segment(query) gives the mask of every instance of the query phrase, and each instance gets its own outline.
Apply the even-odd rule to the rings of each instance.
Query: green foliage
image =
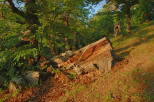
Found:
[[[52,73],[55,74],[59,74],[60,72],[60,70],[58,69],[52,68]]]
[[[37,14],[39,18],[39,23],[40,21],[41,25],[42,26],[38,27],[37,34],[37,38],[39,42],[41,47],[40,49],[43,50],[46,48],[48,47],[53,48],[52,51],[52,53],[56,53],[57,54],[63,52],[67,51],[65,50],[75,49],[79,47],[80,47],[81,42],[80,44],[79,36],[83,36],[81,35],[85,32],[84,30],[85,26],[85,22],[87,18],[88,10],[85,8],[86,4],[85,2],[78,0],[80,1],[74,1],[76,0],[71,1],[67,0],[63,1],[59,1],[53,2],[49,0],[44,0],[39,5],[41,9],[39,10]],[[78,44],[78,45],[75,44],[79,43]],[[43,52],[45,51],[41,51]],[[73,42],[75,43],[72,43]]]
[[[133,13],[135,13],[134,18],[134,20],[137,20],[133,22],[135,23],[142,23],[146,21],[147,20],[153,20],[154,16],[153,15],[153,10],[152,10],[154,6],[154,4],[152,0],[139,0],[139,2],[136,6],[136,8]]]
[[[89,28],[88,27],[89,32],[88,39],[90,39],[89,43],[91,43],[105,36],[109,36],[112,32],[113,34],[114,22],[114,18],[111,12],[105,13],[107,12],[99,12],[98,14],[93,17],[90,21],[88,25],[90,26],[88,26]]]
[[[70,72],[67,76],[71,79],[77,78],[76,77],[76,73],[72,72]]]
[[[100,97],[100,94],[96,94],[95,97],[98,98]]]
[[[152,61],[154,61],[154,57],[152,57]]]
[[[6,84],[14,76],[19,73],[23,70],[33,70],[36,66],[33,64],[38,61],[38,56],[44,56],[48,58],[52,57],[54,54],[58,54],[65,51],[70,50],[75,50],[79,48],[84,46],[83,43],[85,41],[80,39],[84,37],[85,32],[86,33],[85,29],[88,18],[89,11],[87,7],[91,2],[81,0],[75,1],[77,0],[62,0],[54,1],[48,0],[38,1],[31,3],[21,0],[17,0],[11,3],[15,3],[15,5],[17,10],[11,9],[11,5],[9,2],[5,3],[6,2],[1,2],[0,9],[0,23],[0,71],[1,75],[6,77]],[[34,38],[36,43],[21,44],[23,37],[28,37],[30,43]],[[28,63],[28,58],[33,59],[32,65]],[[59,73],[59,70],[53,68],[53,73]],[[26,5],[20,6],[23,2]],[[30,12],[35,13],[30,16]],[[26,33],[29,29],[30,33]],[[38,17],[38,22],[37,20]],[[16,46],[19,45],[21,46]]]
[[[62,66],[61,71],[64,71],[66,68],[66,66]]]
[[[20,24],[16,24],[10,20],[5,21],[1,20],[0,23],[0,24],[2,28],[1,30],[0,28],[0,71],[2,72],[0,72],[2,76],[7,76],[7,78],[5,78],[5,80],[10,79],[13,75],[14,77],[14,75],[16,71],[16,67],[18,61],[19,61],[20,57],[24,57],[23,54],[19,56],[18,54],[19,50],[18,52],[14,51],[18,49],[15,48],[15,46],[19,41],[19,39],[18,39],[23,30],[22,26]],[[17,59],[17,61],[13,60],[16,59]],[[19,64],[21,63],[18,63],[18,65]]]

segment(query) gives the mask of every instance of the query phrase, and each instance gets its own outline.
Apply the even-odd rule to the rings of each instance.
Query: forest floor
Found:
[[[0,91],[0,101],[15,102],[153,102],[154,100],[154,24],[133,30],[131,35],[122,36],[120,35],[116,38],[112,38],[110,39],[112,43],[117,57],[119,57],[119,60],[108,74],[102,77],[99,75],[98,71],[94,71],[80,76],[76,76],[76,79],[70,81],[67,76],[66,76],[61,73],[58,74],[53,77],[51,77],[44,83],[39,87],[35,87],[27,88],[22,92],[14,94],[9,94],[7,90],[5,91]]]

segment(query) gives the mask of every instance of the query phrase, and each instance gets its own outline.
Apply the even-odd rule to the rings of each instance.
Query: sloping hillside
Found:
[[[71,81],[67,77],[61,73],[58,74],[54,77],[49,78],[46,82],[39,87],[35,88],[31,88],[25,89],[25,91],[21,93],[11,95],[6,92],[0,92],[0,96],[2,101],[7,101],[11,102],[16,101],[21,102],[19,101],[36,102],[40,101],[43,102],[150,102],[154,101],[154,24],[146,27],[138,29],[133,31],[131,35],[123,36],[119,36],[115,38],[110,39],[114,47],[117,58],[117,62],[110,73],[105,76],[101,77],[96,70],[96,72],[91,72],[87,74],[76,77],[78,78]]]
[[[56,101],[63,102],[61,101],[74,102],[150,102],[154,101],[154,25],[152,25],[147,27],[138,29],[137,31],[132,31],[132,35],[128,35],[124,37],[120,36],[116,38],[111,39],[111,41],[115,50],[117,56],[123,58],[122,61],[117,62],[113,69],[109,74],[104,77],[102,77],[95,81],[90,84],[74,85],[75,88],[67,92]]]

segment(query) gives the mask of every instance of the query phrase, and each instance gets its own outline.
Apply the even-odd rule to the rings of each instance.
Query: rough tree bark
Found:
[[[130,0],[129,0],[127,1],[126,2],[126,10],[127,8],[126,13],[126,30],[129,35],[131,32],[130,25],[131,27],[130,23],[131,19],[130,12]]]
[[[116,2],[113,2],[113,6],[114,14],[114,22],[115,20],[114,24],[115,22],[114,27],[114,36],[117,37],[119,32],[121,31],[120,21],[119,23],[118,20],[118,12],[117,14],[118,10]]]

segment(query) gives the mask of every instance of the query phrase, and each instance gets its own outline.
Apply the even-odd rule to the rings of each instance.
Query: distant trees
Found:
[[[131,7],[137,4],[138,2],[138,0],[119,0],[118,3],[122,5],[122,9],[121,9],[126,15],[126,30],[129,34],[131,31],[131,22],[130,24],[131,20]]]
[[[116,24],[120,24],[121,28],[123,32],[127,32],[127,34],[130,34],[131,32],[131,25],[133,26],[138,25],[144,22],[149,22],[147,21],[153,20],[153,12],[154,2],[153,4],[152,0],[118,0],[105,0],[106,2],[106,4],[104,4],[103,9],[90,20],[89,24],[90,24],[89,28],[92,29],[93,32],[97,32],[103,31],[104,32],[107,28],[105,27],[108,27],[110,29],[110,33],[113,33],[113,29],[115,28]],[[94,26],[94,30],[91,26],[91,22],[92,23],[96,24],[92,26]],[[104,18],[105,15],[108,20],[100,20]],[[96,29],[96,28],[100,28],[101,29]],[[107,34],[106,32],[104,35]],[[109,18],[113,18],[109,20],[110,19]],[[99,36],[100,32],[99,34],[97,33]],[[98,0],[100,1],[102,0]],[[98,16],[99,14],[99,18]],[[97,17],[97,21],[96,19]],[[98,25],[99,23],[99,27]],[[106,26],[104,26],[105,24]],[[125,27],[125,31],[124,29]],[[113,28],[110,28],[111,27]]]
[[[135,14],[134,17],[134,18],[138,24],[139,23],[148,22],[148,21],[153,20],[154,16],[154,10],[153,12],[154,7],[154,3],[153,0],[139,0],[138,4],[136,5],[134,10],[133,13]]]
[[[137,4],[138,2],[138,0],[107,0],[107,2],[112,2],[114,7],[114,10],[117,11],[118,9],[122,11],[122,13],[126,15],[126,29],[127,33],[130,33],[131,31],[131,27],[130,29],[131,23],[130,25],[131,19],[131,7]]]
[[[88,24],[89,25],[87,29],[90,29],[88,30],[89,32],[89,38],[91,41],[89,42],[93,42],[103,37],[104,36],[108,36],[112,34],[113,32],[114,34],[114,16],[112,12],[107,12],[106,10],[101,12],[100,12],[91,19]]]

